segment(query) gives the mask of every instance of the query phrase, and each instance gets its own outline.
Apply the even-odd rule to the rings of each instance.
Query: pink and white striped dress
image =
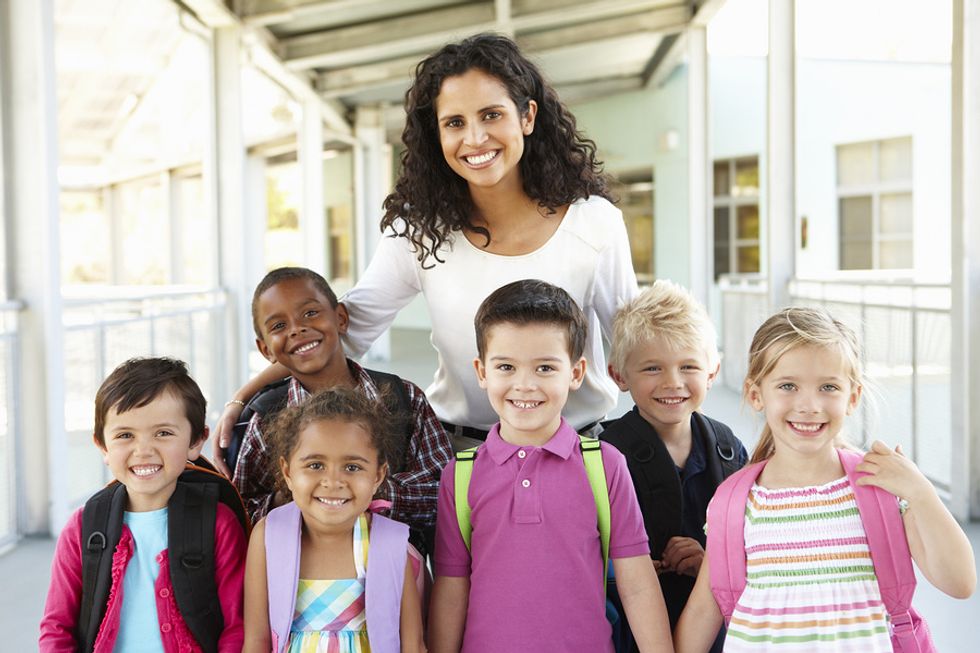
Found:
[[[754,484],[747,501],[744,531],[747,561],[747,587],[735,606],[725,645],[726,653],[770,651],[791,652],[892,653],[886,613],[881,599],[865,533],[853,491],[845,477],[821,486],[770,490]]]

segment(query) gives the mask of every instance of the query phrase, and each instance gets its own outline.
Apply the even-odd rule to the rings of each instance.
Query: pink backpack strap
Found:
[[[744,533],[744,523],[748,494],[765,465],[764,461],[746,466],[725,480],[716,490],[708,509],[707,555],[709,562],[709,577],[711,590],[727,625],[732,615],[736,603],[745,589],[747,572]]]
[[[854,469],[863,459],[863,453],[839,449],[839,456],[855,496],[868,544],[882,600],[891,622],[893,638],[900,644],[902,653],[926,653],[934,648],[923,648],[917,640],[913,623],[919,620],[911,605],[916,583],[911,556],[897,498],[886,491],[874,486],[860,486],[855,481],[866,474]]]
[[[270,627],[274,653],[283,651],[288,641],[295,605],[298,584],[301,537],[301,512],[293,501],[273,510],[267,515],[265,525],[265,541],[267,576],[269,617]]]

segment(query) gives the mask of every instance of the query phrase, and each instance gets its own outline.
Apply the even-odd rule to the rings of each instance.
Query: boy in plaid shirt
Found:
[[[378,401],[382,391],[364,368],[346,357],[340,340],[348,325],[347,311],[322,276],[306,268],[286,267],[269,272],[258,285],[253,295],[252,312],[257,347],[269,361],[283,365],[290,373],[286,405],[293,406],[306,400],[316,391],[338,386],[356,388]],[[423,533],[434,526],[440,473],[452,456],[449,438],[433,412],[422,390],[413,383],[399,379],[404,386],[410,408],[408,434],[402,461],[393,461],[392,469],[378,493],[393,504],[389,515]],[[249,422],[232,477],[244,500],[254,523],[285,500],[275,492],[275,466],[262,433],[262,416],[256,413]]]

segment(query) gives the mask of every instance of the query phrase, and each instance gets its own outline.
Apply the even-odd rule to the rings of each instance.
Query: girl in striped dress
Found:
[[[863,388],[859,346],[854,332],[822,310],[791,307],[771,317],[758,329],[752,342],[744,394],[747,403],[764,414],[766,425],[750,462],[767,461],[747,497],[744,526],[747,585],[735,604],[725,643],[725,652],[750,651],[872,653],[893,651],[887,618],[855,496],[838,456],[844,419],[857,408]],[[962,599],[972,594],[977,580],[970,542],[940,500],[930,482],[902,452],[876,441],[856,469],[867,474],[857,483],[876,486],[904,499],[904,525],[912,557],[926,578],[945,593]],[[674,637],[678,652],[706,652],[723,619],[711,590],[708,571],[713,553],[711,546]]]
[[[302,404],[282,410],[270,429],[270,446],[280,472],[279,481],[292,501],[271,511],[252,531],[246,564],[244,653],[405,653],[424,651],[420,602],[408,539],[408,526],[368,512],[395,452],[398,429],[393,429],[383,407],[356,390],[341,388],[320,391]]]

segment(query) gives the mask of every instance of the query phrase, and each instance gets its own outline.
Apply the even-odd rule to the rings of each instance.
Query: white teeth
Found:
[[[823,424],[819,423],[806,423],[790,422],[791,426],[795,429],[799,431],[806,432],[811,432],[811,433],[819,431],[822,428]]]
[[[319,343],[319,341],[315,341],[307,344],[295,349],[293,353],[304,353],[311,350],[316,347]]]
[[[334,507],[339,507],[347,503],[348,499],[332,499],[317,497],[317,501],[326,505]]]
[[[142,477],[149,476],[157,472],[161,469],[161,465],[143,465],[141,466],[135,466],[130,468],[133,474]]]
[[[487,162],[491,160],[496,157],[497,153],[496,151],[491,151],[484,154],[476,156],[469,156],[465,157],[466,161],[472,165],[479,165]]]
[[[674,405],[682,403],[687,398],[679,397],[672,397],[670,398],[659,398],[655,400],[660,403],[668,405]]]
[[[538,401],[527,401],[511,400],[514,406],[520,409],[526,409],[535,408],[542,402]]]

